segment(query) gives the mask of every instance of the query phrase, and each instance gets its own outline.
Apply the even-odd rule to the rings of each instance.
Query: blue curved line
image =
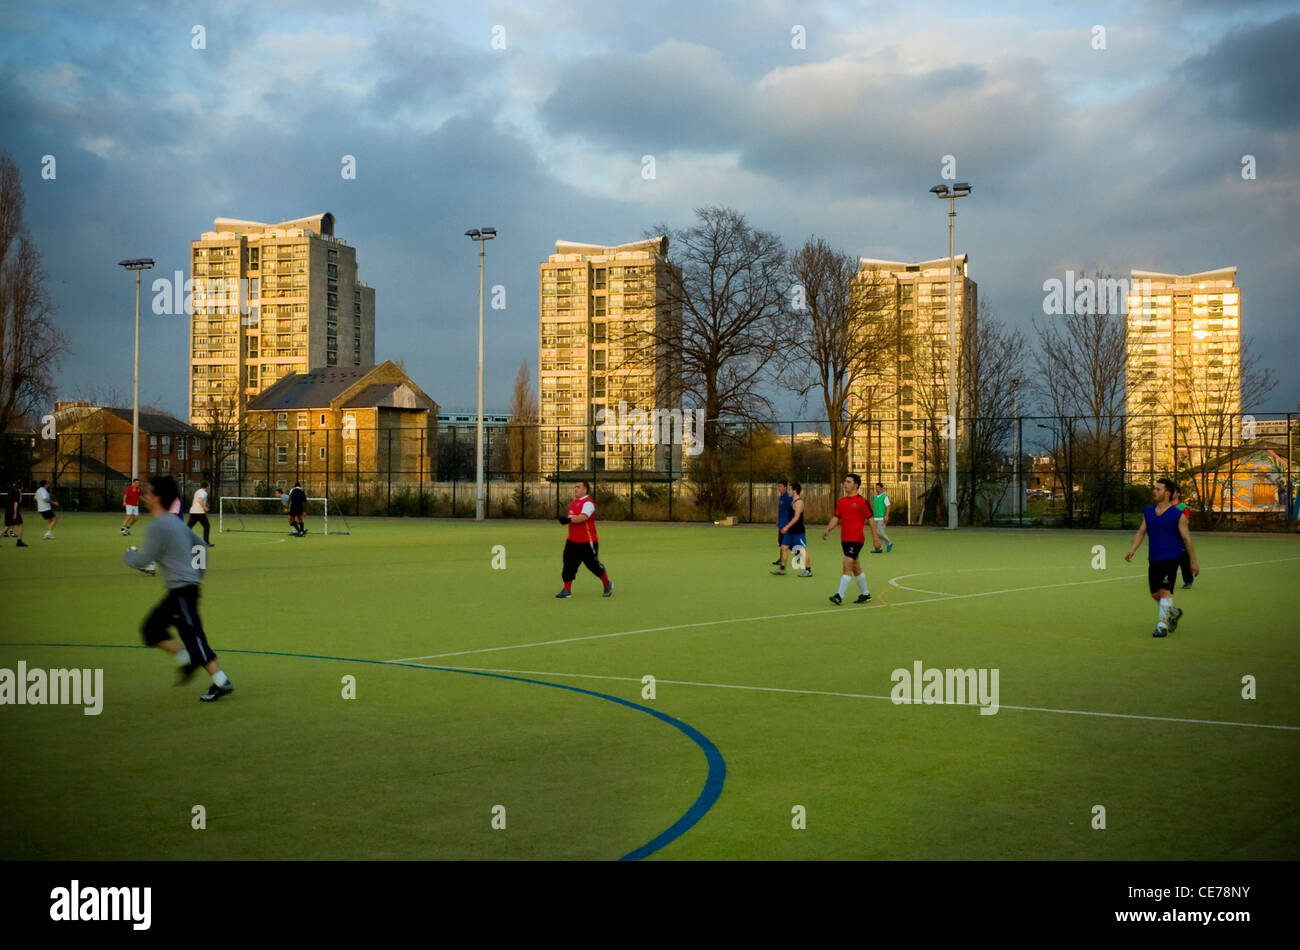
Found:
[[[649,856],[683,835],[707,813],[720,797],[725,779],[726,762],[714,743],[692,726],[662,712],[622,698],[569,685],[504,674],[403,662],[247,649],[227,649],[221,652],[361,663],[447,672],[508,680],[561,689],[617,703],[650,715],[678,729],[699,746],[706,758],[708,771],[704,785],[697,799],[685,813],[667,829],[646,843],[621,857],[619,861],[637,861]],[[0,647],[38,647],[151,649],[143,645],[113,644],[0,642]]]

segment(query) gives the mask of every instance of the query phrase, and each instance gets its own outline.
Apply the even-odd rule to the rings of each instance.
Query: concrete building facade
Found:
[[[949,257],[919,263],[861,258],[857,280],[860,285],[872,285],[869,296],[884,308],[900,342],[850,395],[848,411],[857,422],[849,443],[849,465],[863,476],[901,478],[947,470],[946,448],[936,440],[934,428],[947,410]],[[975,332],[978,287],[970,277],[968,255],[956,255],[957,278],[955,282],[957,345],[959,353],[965,336]]]
[[[540,466],[542,473],[602,470],[664,471],[673,461],[680,470],[680,446],[640,442],[625,437],[618,427],[600,425],[616,413],[671,407],[681,399],[673,384],[680,373],[680,355],[661,341],[681,309],[670,301],[674,266],[667,259],[668,238],[658,238],[610,247],[557,240],[555,253],[539,266],[540,302],[539,380]]]

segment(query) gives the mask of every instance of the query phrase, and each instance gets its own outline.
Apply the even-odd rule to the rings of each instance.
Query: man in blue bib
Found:
[[[1125,557],[1126,562],[1131,560],[1145,536],[1149,536],[1148,554],[1149,564],[1149,588],[1158,605],[1158,621],[1153,637],[1162,638],[1175,629],[1184,611],[1173,605],[1173,592],[1181,558],[1185,550],[1190,558],[1192,576],[1199,576],[1199,567],[1185,517],[1173,500],[1178,486],[1169,478],[1160,478],[1153,488],[1153,504],[1144,509],[1144,520],[1137,530],[1130,550]]]

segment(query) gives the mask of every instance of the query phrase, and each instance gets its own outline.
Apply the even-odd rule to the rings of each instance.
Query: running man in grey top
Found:
[[[179,498],[179,489],[170,475],[150,478],[142,497],[152,516],[143,549],[128,548],[123,558],[129,566],[139,569],[155,560],[161,569],[167,596],[144,621],[142,634],[146,644],[159,647],[173,656],[180,670],[178,685],[187,683],[200,666],[212,676],[212,686],[200,699],[209,703],[233,692],[233,687],[208,643],[198,611],[199,587],[206,569],[207,546],[179,519],[169,516],[169,507]],[[179,645],[171,636],[169,629],[174,626],[181,636]]]

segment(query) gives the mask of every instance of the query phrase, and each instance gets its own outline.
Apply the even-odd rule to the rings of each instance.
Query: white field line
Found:
[[[1213,720],[1035,707],[999,704],[999,711],[1005,709],[1108,718],[1132,719],[1150,721],[1270,729],[1286,731],[1300,731],[1300,726]],[[757,691],[850,698],[893,701],[890,696],[832,691],[681,681],[657,678],[656,683],[663,684],[751,691]],[[640,677],[569,673],[544,670],[522,670],[455,666],[446,668],[464,671],[622,681],[641,683]],[[967,703],[963,704],[941,702],[932,705],[964,705],[978,708],[978,704]],[[896,705],[911,705],[910,699]],[[413,665],[437,668],[426,664]]]
[[[769,615],[721,619],[566,638],[441,653],[393,659],[385,662],[401,663],[527,648],[547,646],[650,633],[689,629],[736,623],[754,622],[837,613],[852,612],[855,608],[847,605],[842,607]],[[1096,580],[1067,582],[925,598],[898,604],[871,603],[855,609],[862,610],[880,607],[908,607],[916,605],[1047,589],[1095,584],[1116,581],[1141,579],[1142,575],[1134,574]],[[1300,556],[1216,566],[1215,570],[1300,560]]]

